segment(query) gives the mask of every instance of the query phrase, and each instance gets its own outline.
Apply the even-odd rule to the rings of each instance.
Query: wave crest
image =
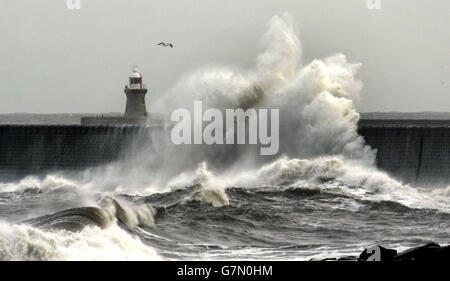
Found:
[[[137,238],[132,236],[118,226],[113,224],[104,229],[94,226],[85,227],[81,232],[76,232],[61,230],[55,231],[38,229],[28,225],[16,225],[0,222],[0,260],[21,260],[25,261],[42,260],[48,261],[49,260],[156,260],[161,259],[152,248],[145,245]]]

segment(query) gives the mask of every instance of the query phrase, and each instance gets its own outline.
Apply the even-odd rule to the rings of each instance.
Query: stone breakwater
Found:
[[[361,120],[359,124],[359,132],[365,139],[368,144],[377,150],[377,166],[382,169],[388,172],[396,178],[408,183],[424,186],[429,184],[447,186],[450,184],[450,120]]]
[[[88,167],[92,167],[118,160],[126,155],[136,141],[146,141],[151,137],[147,134],[149,128],[136,126],[99,126],[57,125],[53,126],[41,125],[5,125],[0,127],[0,179],[5,180],[13,180],[31,174],[39,174],[59,170],[80,170]]]
[[[1,180],[15,179],[31,174],[38,174],[58,170],[79,170],[115,161],[129,154],[132,146],[137,142],[151,143],[151,132],[162,131],[159,127],[125,126],[98,126],[56,125],[52,126],[40,125],[0,125],[0,176]],[[377,166],[404,182],[421,185],[436,184],[445,186],[450,184],[450,120],[368,120],[360,120],[359,127],[359,133],[364,137],[368,144],[377,150]]]

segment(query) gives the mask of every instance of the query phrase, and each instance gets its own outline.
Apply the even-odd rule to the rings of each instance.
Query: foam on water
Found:
[[[194,100],[202,100],[205,109],[266,108],[280,109],[280,153],[274,157],[262,157],[252,146],[202,146],[188,145],[180,147],[152,138],[152,144],[134,145],[132,156],[114,163],[75,174],[53,173],[43,178],[28,177],[18,182],[0,184],[0,192],[24,193],[31,188],[49,196],[58,191],[77,194],[75,205],[97,207],[109,217],[105,228],[89,225],[77,232],[53,229],[45,230],[29,225],[1,222],[0,227],[0,260],[34,260],[159,259],[154,249],[144,244],[136,237],[119,227],[120,223],[126,228],[146,233],[155,225],[156,210],[150,205],[122,198],[118,195],[149,195],[161,192],[175,192],[195,186],[199,188],[185,194],[181,201],[188,205],[193,202],[201,202],[202,207],[218,210],[232,207],[233,202],[226,193],[229,188],[237,187],[246,190],[267,186],[284,188],[313,189],[344,195],[356,200],[340,200],[349,210],[359,210],[360,201],[395,201],[411,208],[427,208],[449,213],[449,188],[439,190],[417,188],[406,185],[377,170],[374,163],[376,152],[369,147],[357,131],[358,114],[353,106],[362,92],[362,82],[355,77],[361,64],[348,62],[343,53],[309,62],[302,61],[301,46],[292,17],[287,14],[271,18],[266,34],[262,38],[262,51],[256,55],[254,67],[244,70],[233,66],[214,66],[194,71],[183,76],[175,86],[154,103],[154,107],[168,114],[175,108],[190,108]],[[317,251],[323,251],[327,255],[335,253],[336,248],[323,246],[309,255],[320,257]],[[266,249],[241,249],[243,255],[258,256]],[[268,210],[260,214],[256,211],[249,213],[271,218]],[[49,214],[61,209],[59,205],[48,209]],[[153,233],[150,238],[161,237]]]
[[[62,230],[56,231],[45,231],[25,225],[17,225],[1,222],[0,225],[0,260],[158,260],[159,258],[155,250],[150,247],[145,245],[136,237],[134,237],[121,228],[114,224],[104,229],[89,226],[78,232],[71,232]]]

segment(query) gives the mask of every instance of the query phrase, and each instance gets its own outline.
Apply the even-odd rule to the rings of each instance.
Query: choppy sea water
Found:
[[[0,182],[0,260],[244,260],[312,260],[356,256],[366,247],[376,244],[401,250],[433,241],[443,245],[448,244],[450,220],[449,188],[415,187],[400,184],[380,171],[347,164],[339,157],[321,157],[313,160],[282,158],[249,170],[221,174],[219,169],[208,168],[204,163],[189,172],[177,173],[167,185],[155,186],[153,178],[159,172],[143,174],[138,183],[134,181],[135,173],[128,178],[121,162],[111,164],[75,173],[54,173],[26,177],[20,180]],[[136,167],[141,175],[143,167]]]
[[[194,100],[202,100],[206,108],[230,109],[241,108],[274,108],[280,110],[279,153],[276,157],[261,157],[253,146],[189,146],[175,147],[166,141],[159,142],[153,138],[151,143],[139,143],[128,159],[76,172],[53,172],[37,176],[31,175],[15,181],[0,180],[0,260],[87,260],[222,259],[307,260],[358,255],[364,248],[376,244],[401,250],[433,241],[446,246],[449,242],[450,224],[450,187],[410,186],[377,169],[374,161],[376,153],[357,132],[358,115],[352,103],[360,98],[363,84],[356,77],[361,64],[348,62],[344,54],[338,54],[309,62],[302,60],[301,47],[291,16],[273,16],[263,37],[261,52],[255,56],[255,67],[247,70],[225,66],[218,66],[198,70],[186,75],[153,106],[164,113],[191,105]],[[37,115],[18,114],[0,116],[0,124],[78,124],[78,115]]]
[[[189,260],[193,259],[220,260],[228,259],[305,260],[349,256],[356,256],[366,247],[373,244],[379,244],[401,250],[433,241],[446,245],[448,241],[450,214],[448,209],[415,207],[393,200],[375,199],[373,194],[368,194],[360,187],[331,182],[306,186],[229,187],[222,193],[214,189],[206,190],[197,185],[169,192],[157,193],[147,196],[125,193],[99,193],[87,199],[74,183],[62,178],[47,176],[45,180],[29,179],[14,184],[19,189],[0,192],[0,212],[2,221],[0,225],[0,260],[149,260],[162,259]],[[3,184],[2,190],[9,188]]]

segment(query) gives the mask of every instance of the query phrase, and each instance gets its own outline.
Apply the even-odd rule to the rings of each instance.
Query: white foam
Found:
[[[133,228],[139,226],[154,226],[154,216],[156,212],[153,207],[149,204],[138,204],[131,202],[115,198],[109,196],[105,196],[100,202],[101,208],[107,212],[111,218],[117,219],[119,220],[130,228]]]
[[[160,259],[155,250],[150,247],[145,245],[136,237],[132,236],[124,230],[113,224],[105,229],[101,229],[98,227],[87,227],[79,232],[57,231],[45,231],[24,225],[17,225],[0,222],[0,260],[158,260]]]

